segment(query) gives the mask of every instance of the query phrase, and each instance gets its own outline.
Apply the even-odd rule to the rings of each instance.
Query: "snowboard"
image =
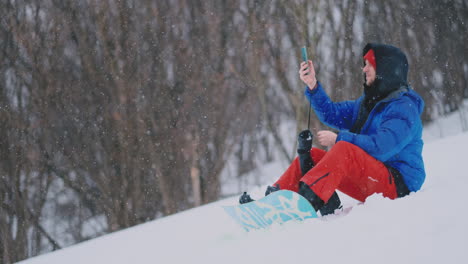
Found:
[[[281,190],[272,193],[258,200],[244,204],[229,206],[223,206],[225,212],[239,224],[243,228],[247,231],[266,228],[276,223],[281,224],[293,220],[297,220],[302,221],[311,218],[317,218],[317,214],[309,202],[298,193],[286,190]]]

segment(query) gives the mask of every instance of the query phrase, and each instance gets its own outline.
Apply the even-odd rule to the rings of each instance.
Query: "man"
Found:
[[[312,135],[309,130],[299,133],[298,156],[273,186],[268,187],[266,195],[281,188],[297,192],[309,200],[313,207],[323,215],[334,213],[341,203],[336,191],[336,189],[362,202],[372,194],[379,193],[391,199],[402,197],[421,188],[425,178],[424,166],[422,156],[422,123],[420,118],[424,105],[423,99],[407,84],[408,61],[404,53],[398,48],[388,45],[370,43],[365,46],[363,53],[365,82],[363,95],[356,100],[340,102],[332,102],[317,79],[312,61],[302,62],[299,74],[302,81],[307,85],[305,94],[321,122],[337,130],[338,134],[328,131],[319,131],[318,136],[319,143],[330,148],[328,152],[315,148],[311,148]]]

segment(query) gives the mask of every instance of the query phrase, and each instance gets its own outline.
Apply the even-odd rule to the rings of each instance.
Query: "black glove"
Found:
[[[266,190],[265,195],[266,196],[273,192],[279,191],[280,190],[279,185],[274,185],[276,186],[268,186]]]
[[[309,170],[313,168],[314,164],[310,154],[310,151],[312,146],[312,142],[313,136],[310,130],[305,130],[301,132],[300,132],[298,136],[298,150],[297,148],[302,175],[305,175]]]
[[[298,146],[297,150],[298,154],[309,153],[312,147],[312,144],[313,136],[310,130],[305,130],[301,132],[300,132],[298,136]]]
[[[239,203],[242,204],[248,203],[254,201],[247,192],[245,192],[240,196],[239,201]]]

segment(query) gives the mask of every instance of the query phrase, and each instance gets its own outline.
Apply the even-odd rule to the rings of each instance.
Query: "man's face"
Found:
[[[365,72],[366,78],[366,84],[369,86],[375,81],[376,77],[376,72],[374,68],[369,62],[368,60],[365,60],[365,65],[363,69],[364,74]]]

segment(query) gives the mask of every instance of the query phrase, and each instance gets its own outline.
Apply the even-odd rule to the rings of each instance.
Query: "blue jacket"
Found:
[[[422,123],[420,116],[424,107],[424,101],[408,84],[407,80],[408,68],[408,61],[405,54],[395,46],[375,43],[368,43],[363,50],[363,57],[370,49],[374,50],[376,66],[376,79],[370,86],[364,85],[364,94],[356,100],[336,103],[331,101],[320,84],[312,91],[307,88],[305,93],[315,111],[322,122],[340,131],[336,141],[345,141],[356,145],[387,166],[397,170],[401,175],[406,186],[409,191],[416,191],[420,189],[425,179],[425,173],[422,152],[423,145],[422,136]]]
[[[378,103],[370,113],[368,118],[359,135],[348,131],[356,121],[363,96],[356,100],[336,103],[332,102],[319,83],[318,87],[312,91],[307,87],[305,93],[320,120],[325,124],[340,131],[336,141],[346,141],[359,147],[378,160],[400,172],[406,185],[410,191],[416,191],[420,189],[426,176],[422,156],[423,142],[421,137],[423,128],[420,116],[424,107],[424,101],[414,90],[405,88],[395,91]]]
[[[422,137],[422,123],[420,118],[424,105],[422,98],[411,88],[398,89],[376,104],[369,115],[359,134],[349,132],[357,118],[364,95],[353,101],[333,102],[325,92],[320,83],[315,90],[306,89],[305,94],[322,123],[339,130],[337,141],[345,141],[356,145],[381,162],[398,170],[403,177],[405,183],[410,191],[418,191],[425,180],[425,173],[422,155],[423,144]]]

